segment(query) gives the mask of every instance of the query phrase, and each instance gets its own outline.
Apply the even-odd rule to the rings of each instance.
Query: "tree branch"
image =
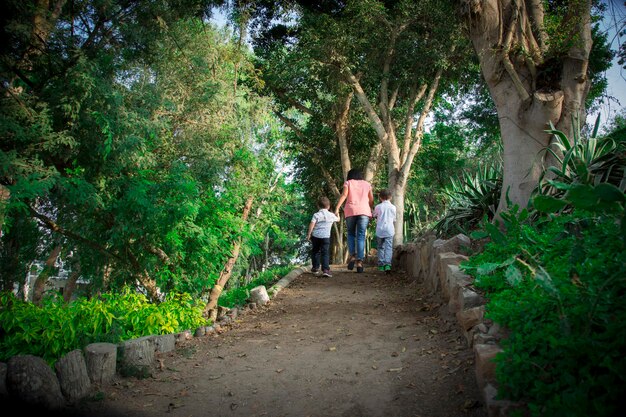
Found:
[[[292,106],[301,111],[310,115],[314,115],[314,112],[310,109],[292,98],[286,96],[286,94],[281,90],[275,90],[276,95]]]
[[[505,35],[500,54],[503,66],[509,75],[519,96],[524,103],[530,100],[530,96],[523,85],[510,59],[509,55],[511,51],[511,46],[515,29],[519,22],[519,10],[517,1],[513,2],[509,26]]]
[[[363,106],[366,113],[374,125],[374,128],[380,141],[383,142],[387,141],[388,136],[382,121],[374,109],[358,80],[347,67],[343,67],[342,70],[348,82],[353,88],[358,99]]]
[[[406,155],[403,155],[403,162],[400,171],[400,178],[404,179],[408,178],[410,168],[415,157],[421,146],[423,135],[423,126],[426,118],[431,109],[433,100],[444,69],[440,67],[437,71],[433,80],[430,86],[428,94],[417,123],[415,134],[415,140],[412,144],[409,151]]]
[[[297,127],[293,121],[285,116],[281,113],[277,111],[274,111],[275,115],[296,134],[299,138],[303,138],[304,136],[301,130]]]
[[[83,243],[105,255],[117,259],[122,259],[117,255],[112,253],[102,246],[97,243],[64,228],[59,225],[51,219],[44,215],[39,213],[34,209],[28,205],[29,212],[36,218],[41,221],[43,225],[52,231],[60,234],[69,238]]]
[[[405,121],[405,129],[401,161],[401,165],[405,163],[412,141],[412,133],[414,116],[414,112],[416,104],[421,100],[425,93],[427,88],[427,84],[422,84],[418,92],[417,87],[417,80],[414,85],[411,87],[411,91],[410,95],[409,104]]]
[[[321,168],[323,176],[326,180],[332,193],[335,198],[339,198],[339,197],[341,193],[334,179],[328,170],[323,166]]]

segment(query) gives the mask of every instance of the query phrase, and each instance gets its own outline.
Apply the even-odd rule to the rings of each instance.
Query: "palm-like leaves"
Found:
[[[626,156],[624,152],[624,142],[619,143],[610,138],[596,138],[599,120],[597,120],[593,132],[589,138],[582,137],[580,133],[580,127],[576,122],[571,142],[564,133],[558,130],[551,124],[551,129],[546,131],[554,136],[554,143],[544,150],[555,159],[556,164],[547,168],[541,178],[539,184],[538,193],[559,198],[563,196],[567,188],[562,184],[581,184],[593,186],[603,183],[609,183],[615,185],[622,191],[626,191]]]
[[[467,233],[471,230],[486,216],[490,221],[494,217],[499,201],[502,184],[502,167],[499,163],[479,167],[475,173],[465,172],[459,177],[452,179],[450,186],[446,187],[443,192],[449,200],[445,215],[435,224],[435,232],[439,235],[450,235],[458,232]]]

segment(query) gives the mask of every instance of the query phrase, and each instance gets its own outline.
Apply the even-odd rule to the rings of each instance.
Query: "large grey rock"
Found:
[[[494,344],[474,344],[473,348],[475,357],[475,370],[476,378],[479,389],[483,389],[489,383],[496,384],[496,366],[495,359],[498,353],[502,352],[502,348]]]
[[[448,284],[447,275],[447,265],[453,265],[458,266],[464,261],[468,260],[469,258],[463,255],[452,252],[443,252],[438,254],[438,276],[440,288],[444,299],[449,300],[452,295],[449,288]]]
[[[433,294],[438,290],[439,282],[439,276],[440,270],[438,265],[439,261],[438,254],[446,252],[451,252],[461,254],[466,253],[471,245],[471,240],[466,236],[462,234],[457,234],[457,235],[447,240],[438,239],[433,242],[431,252],[429,258],[429,268],[426,280],[425,281],[427,290],[428,288]]]
[[[42,358],[32,355],[17,355],[10,358],[7,364],[7,378],[6,382],[9,395],[12,399],[30,406],[50,410],[59,410],[66,404],[57,378],[51,367]]]
[[[398,259],[398,264],[399,268],[407,272],[408,276],[412,279],[416,279],[419,277],[414,274],[414,270],[416,269],[416,258],[417,248],[415,243],[408,243],[395,249],[395,253]]]
[[[461,310],[467,309],[478,306],[483,305],[487,302],[486,301],[483,296],[479,294],[471,289],[467,287],[459,287],[457,293],[457,297],[460,311]]]
[[[434,239],[432,240],[428,240],[422,243],[421,243],[419,252],[420,274],[420,280],[425,281],[429,274],[430,259],[430,255],[432,251],[432,246]]]
[[[69,403],[74,403],[83,398],[88,394],[91,388],[91,383],[89,377],[85,360],[81,350],[77,349],[70,352],[58,360],[55,365],[56,374],[63,394]]]
[[[461,271],[459,265],[450,264],[446,266],[446,279],[448,290],[450,294],[449,303],[449,308],[452,313],[457,312],[460,308],[458,294],[460,288],[468,286],[473,282],[473,278],[469,275]]]

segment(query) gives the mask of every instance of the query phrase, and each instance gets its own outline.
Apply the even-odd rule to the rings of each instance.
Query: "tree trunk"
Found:
[[[584,122],[586,115],[584,104],[589,87],[587,72],[588,61],[591,48],[590,0],[583,0],[569,3],[564,22],[568,22],[569,26],[561,28],[561,34],[570,37],[572,45],[564,58],[555,58],[557,62],[546,63],[546,46],[549,40],[545,31],[543,3],[538,1],[521,8],[517,0],[487,0],[479,2],[463,0],[464,9],[469,22],[470,37],[480,62],[482,72],[496,106],[498,113],[504,150],[503,161],[503,187],[497,212],[498,216],[507,206],[507,195],[511,203],[526,207],[541,175],[545,155],[540,152],[550,144],[551,137],[545,132],[551,122],[568,137],[572,137],[571,118],[575,117]],[[550,84],[545,81],[548,70],[550,77]]]
[[[54,265],[62,249],[61,245],[56,245],[50,253],[46,261],[43,269],[35,281],[33,288],[33,297],[32,302],[37,305],[41,305],[42,300],[45,287],[54,268]]]
[[[343,180],[347,180],[347,174],[351,167],[351,163],[347,141],[349,124],[349,115],[353,94],[351,91],[345,98],[337,103],[336,117],[335,122],[335,132],[340,152],[340,159],[342,170]],[[339,192],[335,197],[339,198]]]
[[[128,258],[135,271],[135,277],[141,286],[145,289],[147,297],[149,298],[151,302],[156,302],[160,301],[159,290],[155,280],[151,278],[146,269],[143,270],[136,257],[128,249],[127,254]]]
[[[233,268],[238,258],[241,246],[241,238],[237,238],[233,245],[231,256],[227,260],[222,271],[221,271],[216,283],[212,288],[210,293],[208,302],[204,309],[204,316],[209,318],[210,320],[215,321],[217,317],[217,312],[218,300],[226,284],[231,277]],[[242,215],[242,219],[244,223],[247,221],[252,205],[254,198],[255,197],[249,196],[245,203]]]
[[[159,294],[159,290],[155,280],[151,278],[147,271],[145,269],[143,272],[136,274],[136,278],[141,285],[146,291],[146,294],[150,300],[150,301],[155,303],[161,300],[161,298]]]
[[[76,263],[70,275],[69,276],[63,292],[63,298],[65,303],[69,303],[77,286],[77,281],[80,276],[80,264]]]
[[[344,238],[344,221],[343,216],[344,215],[340,214],[340,220],[333,225],[332,230],[332,234],[334,238],[331,241],[331,263],[336,264],[343,264],[346,257],[344,254],[346,251],[346,242]]]
[[[405,207],[405,185],[394,180],[392,180],[390,185],[391,197],[391,201],[396,207],[396,213],[395,232],[393,240],[393,247],[401,246],[404,242],[404,232],[403,223]]]
[[[6,210],[10,196],[10,190],[3,185],[0,184],[0,237],[4,236],[2,232],[3,227]]]

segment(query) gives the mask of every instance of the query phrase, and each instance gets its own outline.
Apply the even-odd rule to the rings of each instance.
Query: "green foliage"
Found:
[[[245,270],[250,255],[259,258],[253,268],[284,262],[297,251],[296,210],[289,216],[280,216],[292,205],[298,208],[300,194],[289,187],[282,171],[283,135],[272,116],[270,103],[252,92],[256,77],[247,49],[227,30],[220,31],[199,19],[203,1],[192,0],[172,2],[106,2],[94,8],[92,2],[78,3],[56,18],[39,9],[21,10],[18,2],[5,5],[22,12],[9,14],[12,25],[24,25],[24,31],[11,34],[11,44],[2,44],[0,74],[6,92],[0,98],[0,181],[10,192],[10,200],[2,201],[0,250],[3,288],[23,287],[27,265],[48,255],[43,249],[60,240],[63,246],[63,257],[70,253],[91,293],[121,289],[141,275],[153,280],[163,292],[189,292],[194,298],[213,285],[236,239],[242,237],[242,259],[235,272]],[[10,48],[28,50],[30,17],[34,13],[48,20],[49,42],[26,66],[20,60],[24,53]],[[254,215],[246,225],[240,220],[244,200],[250,195],[255,198]],[[110,24],[85,27],[90,22],[110,19]],[[119,13],[128,17],[120,20],[112,17]],[[92,39],[82,38],[82,33],[92,33]]]
[[[501,342],[505,351],[496,358],[499,393],[500,397],[526,401],[534,416],[613,416],[626,382],[623,375],[626,365],[622,352],[626,349],[626,310],[622,299],[626,289],[626,256],[625,235],[618,225],[624,219],[612,214],[597,215],[581,210],[569,214],[544,218],[538,223],[531,223],[522,215],[509,214],[517,222],[507,222],[506,234],[492,240],[481,253],[462,265],[463,269],[475,277],[475,285],[484,291],[489,299],[486,316],[509,330],[511,336]]]
[[[548,167],[543,174],[536,193],[532,199],[532,204],[538,211],[546,213],[559,213],[579,209],[601,214],[607,212],[619,213],[623,211],[625,201],[624,192],[626,188],[626,160],[623,155],[626,143],[623,137],[612,135],[598,138],[599,122],[598,117],[590,138],[580,136],[580,127],[575,128],[573,136],[571,140],[562,132],[553,128],[547,132],[554,135],[554,149],[550,147],[545,150],[555,160],[555,165]],[[549,175],[551,179],[542,179]]]
[[[204,306],[201,302],[192,299],[189,294],[170,294],[164,302],[157,304],[148,302],[145,296],[125,288],[121,293],[107,293],[98,298],[86,299],[79,299],[67,305],[60,299],[46,298],[43,305],[39,306],[19,300],[12,293],[4,292],[0,297],[0,326],[2,330],[0,337],[0,360],[5,361],[16,354],[32,354],[43,358],[52,363],[73,349],[81,349],[89,343],[100,342],[118,343],[122,341],[149,335],[168,334],[199,327],[207,323],[202,314]]]
[[[450,185],[443,190],[444,194],[448,198],[448,202],[445,213],[441,219],[436,223],[434,229],[437,234],[447,236],[459,233],[470,234],[483,219],[490,221],[494,218],[498,204],[502,185],[502,168],[497,164],[481,166],[473,175],[467,171],[457,178],[453,178]]]
[[[551,153],[558,165],[547,169],[553,178],[542,185],[541,192],[534,196],[530,209],[511,208],[501,214],[502,228],[487,222],[485,230],[472,234],[474,238],[489,237],[489,242],[481,253],[462,264],[462,268],[474,277],[476,287],[484,291],[489,300],[485,315],[506,328],[509,335],[502,343],[504,350],[496,359],[499,397],[526,402],[533,416],[615,416],[625,386],[626,312],[623,301],[626,287],[626,197],[623,190],[614,181],[623,178],[624,166],[620,161],[619,148],[613,141],[592,138],[584,140],[576,135],[571,142],[564,134],[553,129],[559,151]]]
[[[422,236],[432,230],[437,220],[432,212],[430,212],[428,204],[423,203],[417,204],[412,201],[405,202],[405,223],[408,229],[405,233],[405,237],[411,237],[416,238]]]
[[[626,189],[626,160],[619,154],[618,150],[621,144],[609,137],[596,137],[599,126],[599,116],[593,131],[590,137],[581,136],[580,126],[575,118],[572,139],[568,138],[565,134],[552,126],[548,131],[554,138],[553,144],[544,151],[555,160],[554,166],[549,166],[542,177],[551,176],[554,182],[569,184],[576,183],[580,184],[595,185],[604,182],[620,187],[622,191]],[[557,197],[563,194],[565,190],[554,183],[547,181],[540,185],[542,194],[550,194]]]

